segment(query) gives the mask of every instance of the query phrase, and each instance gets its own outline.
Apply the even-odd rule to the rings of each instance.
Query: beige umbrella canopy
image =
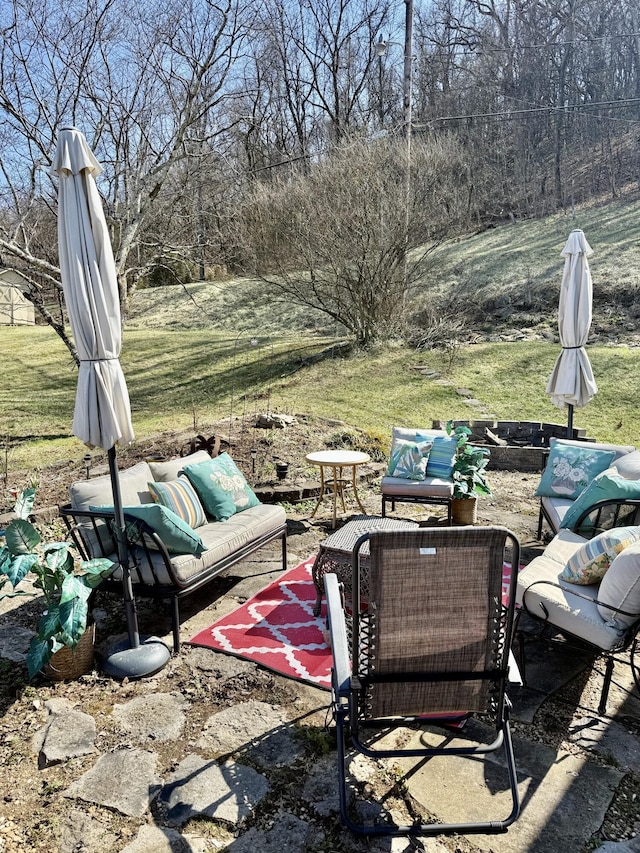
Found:
[[[94,178],[103,171],[82,133],[74,127],[61,128],[51,170],[58,178],[58,235],[60,268],[66,306],[80,362],[72,432],[89,446],[98,446],[107,451],[113,496],[114,522],[118,546],[118,561],[121,567],[128,631],[128,644],[107,656],[103,669],[116,677],[138,677],[159,670],[168,659],[168,649],[158,641],[141,646],[137,625],[115,449],[116,443],[129,443],[134,439],[127,386],[119,359],[121,351],[121,320],[116,270],[105,217]]]
[[[570,234],[562,253],[565,261],[559,301],[558,323],[560,342],[562,347],[547,385],[546,391],[555,407],[568,409],[568,435],[573,431],[573,407],[584,407],[598,391],[585,347],[592,319],[592,281],[587,257],[594,253],[581,230],[574,230]]]

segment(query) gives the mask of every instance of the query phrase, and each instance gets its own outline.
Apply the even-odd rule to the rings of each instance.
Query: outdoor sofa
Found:
[[[555,535],[542,554],[518,573],[516,602],[520,609],[552,630],[585,643],[607,659],[604,681],[598,711],[604,713],[616,654],[631,649],[630,664],[637,685],[638,673],[634,659],[640,620],[640,452],[633,447],[551,438],[549,458],[537,492],[541,498],[538,539],[541,535],[543,520],[548,523]],[[521,645],[521,670],[525,674],[523,647]],[[524,633],[518,629],[518,638],[523,641]]]
[[[564,527],[587,533],[632,522],[640,516],[640,451],[629,445],[617,445],[556,438],[551,437],[549,457],[536,494],[540,497],[537,537],[541,540],[544,521],[555,535]]]
[[[119,473],[134,592],[136,596],[170,599],[174,652],[179,651],[179,600],[205,585],[223,571],[274,540],[280,539],[282,544],[282,567],[286,570],[286,514],[281,506],[260,503],[239,473],[232,472],[226,479],[240,489],[235,494],[241,508],[223,510],[204,499],[199,503],[204,512],[194,506],[193,491],[200,495],[184,477],[184,470],[208,474],[208,463],[219,463],[236,470],[227,453],[212,459],[204,450],[185,457],[164,462],[143,461]],[[72,483],[69,489],[71,503],[60,508],[60,513],[83,558],[108,557],[117,562],[111,481],[108,475]],[[99,588],[122,593],[121,570],[119,566]],[[180,503],[173,507],[181,513],[183,524],[175,522],[173,510],[167,509],[174,498]],[[153,490],[169,502],[164,509],[154,499]],[[220,517],[232,513],[223,520],[217,520],[211,509]]]

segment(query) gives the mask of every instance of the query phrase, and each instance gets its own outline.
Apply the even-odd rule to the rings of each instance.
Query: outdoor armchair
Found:
[[[360,537],[353,552],[351,614],[346,618],[336,574],[325,575],[330,638],[334,663],[332,673],[333,707],[337,730],[340,805],[341,819],[352,831],[367,835],[423,835],[505,832],[519,814],[519,799],[509,723],[510,704],[506,693],[514,612],[515,570],[503,590],[503,569],[506,549],[510,563],[519,565],[519,540],[503,527],[458,527],[373,532]],[[347,778],[347,735],[356,751],[370,758],[414,758],[424,760],[436,755],[481,757],[502,748],[505,756],[511,799],[511,810],[503,816],[481,820],[433,824],[420,821],[400,826],[390,820],[371,824],[356,821],[349,807],[350,785]],[[484,745],[466,741],[429,746],[422,738],[417,748],[376,747],[381,732],[418,721],[433,724],[463,719],[474,713],[485,714],[495,728],[494,742]],[[371,551],[367,561],[361,565],[360,551],[367,540]],[[347,624],[353,628],[349,642]]]

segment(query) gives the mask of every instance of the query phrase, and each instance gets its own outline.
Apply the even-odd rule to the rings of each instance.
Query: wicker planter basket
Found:
[[[93,667],[95,636],[95,624],[91,624],[87,627],[75,649],[65,647],[56,652],[44,668],[43,672],[51,681],[58,681],[73,680],[91,671]]]
[[[472,525],[476,523],[477,517],[477,497],[472,498],[456,499],[451,500],[452,521],[454,525]]]

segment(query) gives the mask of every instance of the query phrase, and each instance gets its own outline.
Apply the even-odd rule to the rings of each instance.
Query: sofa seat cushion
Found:
[[[552,497],[545,496],[541,498],[541,503],[554,531],[558,531],[562,527],[564,527],[564,520],[567,513],[573,504],[572,500],[564,498]]]
[[[195,464],[209,460],[211,458],[205,450],[200,450],[186,456],[170,460],[158,462],[151,461],[148,463],[152,474],[152,479],[158,482],[168,482],[177,480],[179,475],[183,470],[186,465]]]
[[[178,555],[170,555],[172,568],[179,582],[185,584],[212,568],[215,564],[286,524],[286,514],[283,508],[277,505],[259,504],[233,516],[222,522],[210,522],[198,528],[197,532],[204,544],[206,550],[198,557],[190,554]],[[152,578],[146,559],[139,560],[141,567],[139,575],[137,570],[132,573],[134,582],[169,584],[172,584],[160,555],[152,555],[152,561],[157,578],[157,582]]]
[[[631,480],[640,480],[640,450],[634,450],[634,451],[623,455],[614,460],[613,464],[619,476]]]
[[[541,555],[518,573],[516,600],[517,606],[523,606],[536,617],[544,619],[546,612],[551,623],[559,629],[605,650],[613,649],[620,641],[622,632],[616,627],[606,623],[599,613],[596,602],[599,591],[598,585],[576,586],[560,579],[560,575],[569,559],[588,541],[571,531],[563,529],[552,541]]]
[[[453,497],[453,481],[427,476],[422,481],[412,481],[401,478],[386,476],[381,479],[381,491],[383,495],[396,496],[449,498]]]

